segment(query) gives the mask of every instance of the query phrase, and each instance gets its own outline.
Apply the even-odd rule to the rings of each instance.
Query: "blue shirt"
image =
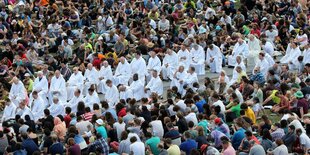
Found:
[[[203,99],[201,100],[197,102],[196,101],[196,105],[198,109],[199,113],[203,113],[204,111],[203,105],[207,103],[206,102],[205,99]]]
[[[32,139],[28,138],[24,140],[23,139],[22,145],[25,150],[26,150],[28,155],[32,155],[34,153],[32,152],[39,151],[39,148],[38,147]]]
[[[108,109],[101,114],[104,116],[105,116],[106,112],[110,112],[115,120],[116,121],[118,121],[118,117],[115,110],[111,108]]]
[[[180,149],[185,152],[186,152],[186,155],[189,155],[192,149],[197,149],[198,145],[196,141],[192,139],[189,139],[187,140],[182,143],[181,142]]]
[[[107,139],[107,132],[105,128],[106,127],[100,126],[96,128],[96,131],[105,139]]]
[[[64,148],[63,144],[62,144],[58,142],[59,143],[54,143],[54,144],[50,146],[49,150],[50,154],[54,155],[59,154],[63,154],[64,152]]]
[[[245,136],[245,130],[242,128],[241,128],[235,132],[232,138],[232,145],[236,151],[238,149],[242,141],[242,140]]]

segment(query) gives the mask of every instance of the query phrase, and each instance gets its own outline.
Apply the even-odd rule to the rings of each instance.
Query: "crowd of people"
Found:
[[[310,113],[308,113],[310,94],[310,47],[309,43],[310,25],[309,0],[242,0],[238,1],[220,0],[145,0],[141,1],[127,0],[71,0],[67,1],[53,0],[5,0],[0,2],[1,9],[0,14],[0,106],[3,110],[1,119],[0,142],[0,154],[26,155],[39,154],[98,154],[143,155],[147,154],[160,155],[218,155],[266,155],[310,154]],[[232,75],[227,75],[223,69],[232,71]],[[219,78],[212,79],[209,75],[215,75]]]

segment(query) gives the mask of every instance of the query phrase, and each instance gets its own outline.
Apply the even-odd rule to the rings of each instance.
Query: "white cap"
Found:
[[[100,125],[103,125],[103,120],[102,119],[98,119],[97,121],[96,119],[96,123]]]
[[[25,73],[24,77],[25,76],[26,77],[30,77],[30,74],[29,73]]]
[[[97,20],[99,21],[102,20],[102,16],[99,16]]]

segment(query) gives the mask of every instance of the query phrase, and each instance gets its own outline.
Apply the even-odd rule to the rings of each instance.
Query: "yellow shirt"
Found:
[[[169,155],[180,155],[181,154],[180,149],[177,145],[172,144],[167,150],[168,154]]]
[[[237,83],[240,83],[243,76],[247,77],[247,75],[243,70],[239,75],[237,81]]]
[[[278,90],[273,90],[271,95],[269,96],[273,99],[271,100],[277,104],[279,104],[281,101],[282,100],[278,97],[274,95],[276,94]]]
[[[248,108],[249,109],[245,110],[245,116],[251,119],[254,125],[255,123],[256,125],[256,118],[254,113],[252,109]]]

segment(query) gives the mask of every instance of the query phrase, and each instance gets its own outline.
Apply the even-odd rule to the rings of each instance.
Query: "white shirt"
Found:
[[[111,71],[111,66],[110,65],[106,66],[108,67],[102,66],[99,72],[99,78],[102,77],[106,80],[109,79],[111,80],[113,76],[112,69]]]
[[[226,110],[225,106],[221,100],[219,100],[215,102],[214,101],[213,106],[220,106],[221,109],[221,113],[225,113],[225,108]]]
[[[80,71],[76,74],[74,72],[70,77],[68,81],[68,84],[71,86],[81,86],[83,84],[84,80],[84,78]]]
[[[191,121],[193,122],[195,126],[198,125],[198,122],[196,114],[193,112],[189,113],[189,114],[185,116],[185,118],[187,122],[187,123]]]
[[[157,136],[161,138],[163,137],[164,133],[163,125],[161,121],[160,120],[156,120],[151,122],[150,123],[150,124],[152,128],[152,132],[154,136]]]
[[[105,97],[108,103],[109,103],[109,107],[112,108],[116,105],[119,100],[119,92],[116,86],[114,85],[111,86],[113,87],[107,87],[107,89]]]
[[[140,79],[144,76],[146,75],[147,71],[146,67],[146,63],[144,59],[140,56],[138,59],[134,58],[131,62],[130,64],[132,72],[132,74],[136,74],[136,72],[139,76],[139,80]]]
[[[97,69],[96,71],[95,67],[91,67],[93,68],[91,70],[87,69],[86,70],[84,76],[85,80],[95,84],[99,83],[98,82],[98,78],[99,80],[98,75],[99,75]]]
[[[163,31],[168,30],[169,30],[170,26],[170,24],[169,20],[165,19],[166,20],[159,20],[158,23],[158,29]]]
[[[89,92],[83,100],[85,104],[86,107],[90,107],[90,109],[93,109],[93,106],[95,103],[100,104],[100,100],[98,96],[97,92],[96,93],[95,90],[91,96]]]
[[[140,100],[144,95],[144,86],[140,80],[136,80],[138,81],[133,81],[130,85],[129,89],[132,91],[133,95],[133,96],[136,100]]]
[[[265,53],[267,53],[271,56],[273,56],[274,52],[274,48],[272,44],[272,42],[271,44],[268,40],[265,44],[266,45],[262,45],[264,46],[262,47]]]
[[[49,109],[50,113],[53,117],[56,117],[58,115],[64,115],[65,114],[64,107],[62,104],[58,102],[57,104],[53,103],[52,104],[48,109]]]
[[[303,147],[307,148],[308,150],[310,147],[310,138],[305,134],[307,133],[302,133],[299,138],[300,140],[300,144],[304,146]]]
[[[33,89],[34,90],[40,92],[40,91],[44,93],[47,93],[48,91],[48,82],[45,76],[43,76],[40,81],[39,77],[36,78],[34,82]]]
[[[6,105],[3,111],[3,115],[1,121],[1,122],[6,121],[12,118],[15,118],[16,107],[17,108],[15,104],[14,103],[10,103],[10,105]]]
[[[116,129],[118,139],[121,140],[121,134],[124,130],[125,131],[126,124],[124,122],[120,124],[119,122],[115,122],[113,125],[113,129]]]
[[[168,64],[168,67],[176,68],[178,65],[178,56],[174,51],[171,55],[167,54],[165,54],[165,56],[163,60],[163,64],[161,65],[165,66],[164,65]]]
[[[288,155],[288,151],[287,147],[283,144],[277,147],[272,151],[273,155]]]
[[[146,88],[149,88],[151,92],[153,92],[157,93],[160,97],[163,93],[163,83],[161,79],[157,76],[155,79],[153,76],[147,85]]]
[[[161,63],[160,59],[156,56],[153,58],[154,57],[150,57],[148,61],[147,70],[155,70],[159,73],[161,69]]]
[[[133,143],[130,145],[130,151],[133,152],[134,155],[145,155],[145,146],[143,142],[139,142],[137,141]]]

